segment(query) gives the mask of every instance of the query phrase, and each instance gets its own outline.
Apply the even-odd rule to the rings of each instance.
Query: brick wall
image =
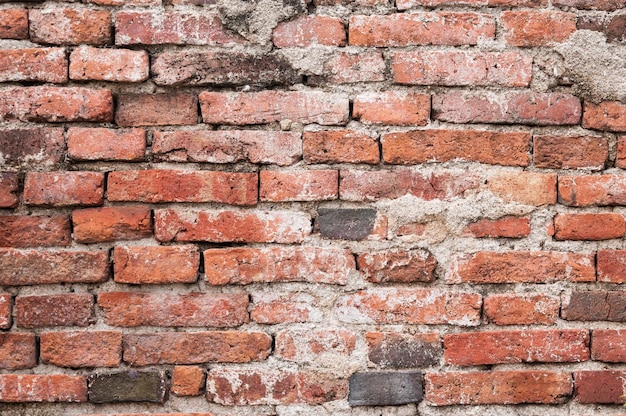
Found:
[[[207,416],[378,415],[580,415],[619,414],[626,383],[626,249],[626,173],[625,0],[308,0],[107,0],[0,2],[0,414],[9,416],[158,414]]]

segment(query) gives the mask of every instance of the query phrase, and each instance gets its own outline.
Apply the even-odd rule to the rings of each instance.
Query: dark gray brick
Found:
[[[349,402],[351,406],[383,406],[400,405],[419,402],[423,399],[422,372],[359,372],[352,375],[349,382]]]

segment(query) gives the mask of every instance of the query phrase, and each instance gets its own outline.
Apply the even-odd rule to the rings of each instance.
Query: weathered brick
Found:
[[[554,226],[555,232],[553,237],[557,240],[604,240],[624,237],[626,233],[626,220],[622,214],[603,212],[605,213],[592,213],[578,214],[558,213],[554,218]]]
[[[98,294],[98,305],[104,313],[104,320],[108,325],[125,327],[148,326],[177,327],[233,327],[248,322],[248,296],[244,293],[218,294],[203,294],[199,293],[181,294],[150,293],[108,292]]]
[[[108,6],[123,6],[127,5],[134,6],[151,6],[149,5],[159,6],[162,4],[162,0],[83,0],[84,3],[92,3],[97,5]]]
[[[515,11],[503,11],[500,17],[503,29],[503,34],[504,38],[509,45],[525,47],[531,47],[544,46],[563,41],[567,39],[576,29],[576,14],[572,13],[539,11],[531,10],[517,10]]]
[[[591,129],[618,132],[626,132],[626,104],[615,101],[607,101],[596,104],[586,101],[585,102],[582,123],[583,127]]]
[[[0,171],[0,208],[15,208],[19,203],[19,198],[18,194],[19,188],[19,179],[17,174],[13,172],[6,172]]]
[[[64,48],[26,48],[24,49],[6,49],[0,50],[0,82],[21,81],[60,83],[64,83],[68,81],[68,61],[66,57]]]
[[[563,176],[559,176],[558,187],[558,191],[559,203],[570,206],[580,207],[594,205],[604,206],[609,205],[626,205],[626,176],[615,174],[606,174],[608,175]]]
[[[318,216],[316,221],[316,225],[322,237],[334,239],[356,240],[361,240],[365,239],[372,234],[375,230],[377,215],[377,211],[373,209],[359,209],[341,208],[337,209],[331,208],[320,208],[318,211]]]
[[[0,247],[37,247],[68,246],[70,243],[71,235],[69,218],[65,215],[45,216],[10,216],[0,216]]]
[[[557,175],[553,173],[542,173],[523,171],[516,172],[500,172],[489,178],[487,182],[489,190],[506,202],[515,202],[526,205],[537,206],[557,203]]]
[[[341,322],[353,324],[365,323],[372,324],[444,324],[466,326],[474,326],[479,324],[482,299],[480,295],[471,293],[453,293],[424,289],[377,289],[360,291],[353,294],[341,296],[334,307],[334,314]]]
[[[285,330],[278,332],[275,336],[275,340],[274,355],[284,360],[300,362],[313,362],[318,361],[322,363],[329,362],[334,359],[345,359],[353,353],[356,343],[356,338],[355,334],[346,330],[316,329],[314,330]]]
[[[260,182],[259,195],[260,201],[278,202],[297,201],[309,201],[332,200],[338,198],[338,180],[339,172],[336,170],[295,170],[285,171],[263,170],[259,172]]]
[[[563,299],[561,312],[562,318],[571,321],[603,321],[622,322],[626,321],[626,293],[615,291],[575,291]]]
[[[28,9],[15,8],[13,9],[4,9],[0,10],[0,38],[5,39],[28,39]]]
[[[0,296],[0,329],[9,329],[12,324],[12,298],[11,294],[6,293],[2,293]]]
[[[476,283],[480,284],[489,283],[544,283],[556,281],[585,282],[595,282],[595,271],[594,256],[580,253],[554,252],[547,251],[531,252],[520,251],[496,252],[483,251],[472,254],[462,255],[457,258],[454,265],[446,275],[446,282],[451,283]]]
[[[598,250],[596,258],[597,268],[597,279],[599,282],[620,283],[626,283],[626,250]]]
[[[397,230],[397,236],[411,236],[413,237],[418,236],[423,236],[426,232],[428,228],[428,223],[412,222],[405,224],[401,225]]]
[[[592,360],[614,363],[622,363],[626,362],[626,331],[622,330],[606,329],[596,329],[592,331],[592,336],[591,347],[592,345],[591,356]]]
[[[487,219],[482,219],[468,225],[463,232],[463,235],[473,236],[477,238],[522,238],[528,236],[530,233],[530,222],[528,217],[519,218],[506,216],[495,220]]]
[[[437,261],[429,251],[416,249],[412,250],[405,250],[393,249],[383,251],[362,253],[357,256],[357,263],[359,271],[365,276],[368,281],[376,283],[401,283],[424,282],[431,282],[435,280],[435,270],[437,266]]]
[[[103,45],[111,43],[112,16],[109,11],[84,8],[60,8],[29,9],[29,24],[30,38],[32,42],[47,44],[64,44],[75,45],[82,44]]]
[[[352,130],[335,130],[331,131],[304,131],[303,136],[302,148],[304,161],[309,164],[324,163],[359,163],[376,164],[380,161],[379,149],[377,140],[366,133]]]
[[[89,394],[89,401],[93,403],[136,402],[149,402],[162,403],[165,401],[167,393],[167,378],[164,372],[145,372],[129,371],[109,374],[93,374],[88,378]]]
[[[107,197],[109,201],[134,201],[154,203],[177,202],[218,202],[236,205],[253,205],[257,203],[258,191],[258,178],[256,173],[221,172],[213,171],[190,171],[157,169],[159,170],[129,170],[117,171],[109,173],[107,183]]]
[[[272,369],[252,370],[223,369],[218,368],[210,370],[207,377],[207,401],[230,406],[235,405],[272,405],[306,403],[313,405],[346,398],[348,389],[347,381],[326,373],[314,372],[302,372],[284,371]]]
[[[148,238],[152,235],[152,229],[151,212],[148,207],[138,206],[125,206],[123,207],[114,207],[92,208],[76,210],[72,211],[73,236],[74,240],[80,243],[91,243]]]
[[[305,293],[252,293],[252,308],[250,314],[251,320],[261,324],[275,324],[286,323],[309,322],[317,322],[321,321],[323,314],[319,306],[318,300],[314,297]]]
[[[149,57],[147,51],[139,51],[120,49],[110,49],[96,48],[83,45],[73,50],[70,56],[69,77],[74,80],[92,80],[101,81],[124,82],[132,83],[145,81],[149,76]]]
[[[378,5],[389,5],[389,0],[313,0],[313,3],[317,6],[324,6],[347,5],[356,5],[361,6],[372,7]]]
[[[302,242],[311,232],[311,219],[309,215],[304,213],[291,211],[246,211],[206,210],[200,211],[165,209],[167,210],[155,210],[155,236],[158,241],[165,242],[193,242],[197,241],[212,242],[262,242],[291,243]]]
[[[617,151],[615,163],[615,166],[622,169],[626,169],[626,136],[617,136]]]
[[[608,11],[613,10],[617,10],[626,7],[626,0],[555,0],[554,5],[573,7],[580,9],[604,10]]]
[[[379,93],[369,92],[358,95],[354,100],[353,117],[367,124],[377,124],[410,126],[424,126],[429,123],[430,115],[430,95],[415,92],[397,91],[387,91]]]
[[[223,124],[242,125],[270,123],[288,119],[292,121],[305,124],[316,123],[323,125],[344,125],[348,122],[349,102],[347,95],[341,94],[331,94],[319,91],[270,91],[256,92],[235,92],[231,93],[215,92],[202,92],[199,96],[203,122],[210,124]]]
[[[17,326],[21,328],[35,328],[65,326],[71,326],[86,327],[93,321],[94,309],[94,299],[93,295],[86,293],[65,293],[67,294],[49,295],[17,296],[15,302],[15,321]]]
[[[398,47],[416,45],[476,45],[480,39],[495,38],[495,22],[490,15],[485,14],[462,12],[418,12],[409,14],[394,14],[383,16],[351,16],[349,23],[349,44],[357,46]]]
[[[384,81],[385,77],[386,65],[382,53],[376,50],[374,51],[360,51],[340,52],[335,54],[323,63],[323,74],[318,76],[311,76],[307,78],[307,85],[321,85],[322,83],[341,84],[368,82]]]
[[[182,51],[184,52],[163,52],[154,58],[151,66],[152,78],[156,84],[170,86],[213,86],[246,85],[251,84],[267,86],[284,84],[291,85],[300,81],[300,77],[288,61],[280,55],[274,54],[264,54],[260,56],[249,54],[231,52],[227,53]]]
[[[108,252],[104,251],[87,252],[83,251],[49,251],[0,249],[0,285],[14,286],[65,283],[93,283],[106,281],[109,275]]]
[[[368,359],[383,368],[419,368],[438,364],[443,352],[439,334],[433,333],[406,334],[393,332],[367,332],[364,337],[368,347]]]
[[[394,54],[392,62],[392,69],[396,83],[412,85],[480,86],[488,86],[493,85],[515,87],[529,86],[532,74],[532,57],[514,52],[480,52],[458,51],[427,51],[425,52],[401,52]]]
[[[622,404],[624,391],[623,387],[626,382],[626,372],[620,371],[596,370],[598,371],[578,371],[573,374],[574,377],[575,395],[577,402],[583,404]]]
[[[534,136],[533,141],[534,141],[533,162],[535,167],[551,169],[575,169],[582,168],[598,170],[603,169],[608,158],[609,152],[608,140],[606,138],[587,136]]]
[[[506,331],[453,334],[444,335],[444,358],[448,364],[464,366],[535,362],[578,362],[587,361],[590,355],[589,346],[589,332],[585,329],[579,330]]]
[[[194,125],[198,123],[198,118],[197,97],[191,93],[172,93],[140,94],[122,94],[117,97],[117,108],[115,116],[115,121],[117,125],[125,127],[144,126],[187,125]]]
[[[486,372],[463,372],[427,373],[425,377],[426,389],[425,398],[428,403],[435,406],[458,405],[519,404],[525,403],[546,404],[557,404],[564,403],[572,393],[572,381],[570,372],[526,371],[490,371]]]
[[[292,132],[264,131],[249,130],[211,131],[202,131],[188,131],[154,132],[152,151],[155,158],[162,161],[177,162],[236,163],[242,161],[258,164],[275,164],[281,166],[293,165],[302,157],[302,142],[300,133]]]
[[[454,160],[462,160],[490,164],[514,166],[528,166],[530,162],[529,152],[531,144],[531,137],[529,133],[519,132],[497,132],[474,130],[415,130],[406,132],[398,132],[383,134],[381,140],[384,163],[399,164],[416,164],[428,162],[444,162]]]
[[[485,318],[490,322],[499,325],[548,325],[555,324],[559,316],[560,304],[559,298],[552,296],[541,294],[493,294],[484,298],[483,306]]]
[[[396,7],[400,10],[405,10],[417,6],[425,6],[430,7],[452,5],[464,5],[474,7],[490,6],[493,7],[532,7],[547,6],[547,0],[396,0]]]
[[[113,331],[94,331],[90,332],[45,332],[40,334],[40,355],[42,363],[50,364],[62,367],[116,367],[120,365],[122,348],[122,333]]]
[[[577,30],[590,30],[603,33],[606,37],[608,42],[618,42],[623,41],[626,37],[626,14],[619,14],[615,15],[585,15],[578,17],[577,24]]]
[[[541,93],[529,91],[510,91],[501,93],[488,91],[454,91],[433,96],[432,105],[433,119],[455,123],[486,123],[548,125],[573,125],[580,123],[582,111],[580,100],[572,95],[561,93]]]
[[[422,372],[412,371],[410,372],[357,372],[352,374],[349,381],[349,395],[348,400],[351,406],[395,406],[412,403],[417,403],[421,401],[423,397],[423,391]]]
[[[115,35],[115,45],[129,45],[144,44],[149,45],[168,44],[222,46],[232,46],[244,42],[241,37],[225,30],[217,13],[209,11],[201,11],[195,12],[172,10],[165,11],[121,11],[116,14]]]
[[[180,397],[183,396],[196,396],[200,395],[206,383],[206,373],[203,368],[196,366],[188,366],[176,365],[172,372],[172,379],[171,392],[175,395]]]
[[[62,128],[31,128],[27,129],[0,130],[0,151],[4,166],[47,167],[60,163],[64,160],[65,152],[65,142]]]
[[[26,205],[39,205],[61,207],[65,206],[84,205],[89,206],[100,205],[103,203],[104,191],[104,174],[100,172],[85,172],[72,171],[70,172],[59,171],[55,172],[28,172],[25,177],[23,200]]]
[[[114,280],[119,283],[140,284],[191,283],[197,281],[200,258],[197,247],[193,245],[184,245],[182,246],[118,246],[114,248],[113,258],[114,262]]]
[[[125,334],[124,339],[124,362],[134,366],[141,366],[161,364],[194,364],[214,362],[242,363],[265,360],[268,356],[272,348],[272,338],[263,332],[254,332],[232,331],[219,332],[200,332],[188,333],[180,332],[136,334]]]
[[[30,333],[0,333],[0,369],[16,370],[32,368],[37,366],[36,338],[34,334]]]
[[[87,402],[87,382],[85,376],[74,376],[62,374],[48,374],[44,375],[26,374],[2,374],[0,377],[0,402],[16,403],[25,402]]]
[[[470,173],[461,174],[444,172],[433,173],[428,176],[409,169],[389,171],[391,170],[372,171],[346,170],[340,171],[340,199],[351,201],[376,201],[382,199],[396,199],[408,194],[427,200],[439,199],[444,200],[449,200],[462,195],[467,190],[477,188],[480,184],[479,178]]]
[[[0,90],[0,121],[51,122],[72,122],[76,121],[109,122],[113,120],[113,98],[110,90],[100,90],[78,87],[66,87],[37,86],[33,87],[13,87]]]
[[[280,23],[273,31],[272,36],[274,45],[280,48],[297,47],[306,47],[312,44],[317,44],[331,46],[345,46],[346,42],[346,32],[342,20],[336,17],[320,15],[310,15],[308,16],[302,16],[290,21]]]
[[[217,248],[204,251],[204,268],[207,281],[213,285],[240,284],[248,284],[258,282],[291,282],[296,281],[317,283],[346,284],[350,272],[355,270],[355,261],[350,251],[337,249],[313,247],[300,247],[290,246],[288,247],[249,248]]]

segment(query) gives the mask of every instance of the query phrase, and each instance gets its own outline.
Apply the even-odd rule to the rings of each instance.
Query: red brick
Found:
[[[61,374],[42,375],[26,374],[2,374],[0,377],[0,402],[16,403],[25,402],[87,402],[87,381],[85,376],[76,376]]]
[[[252,308],[250,314],[251,320],[261,324],[275,324],[286,323],[309,322],[317,322],[321,321],[323,314],[319,307],[319,303],[317,299],[310,295],[305,293],[259,293],[257,292],[252,295]]]
[[[560,305],[560,301],[557,297],[541,294],[495,294],[487,296],[484,300],[483,305],[485,318],[490,322],[499,325],[551,325],[556,323],[559,315]]]
[[[399,227],[397,231],[397,236],[423,236],[427,230],[429,224],[415,222],[411,223],[404,224]]]
[[[36,122],[72,122],[76,121],[109,122],[113,120],[113,98],[110,90],[99,90],[77,87],[66,87],[37,86],[33,87],[14,87],[0,90],[0,121],[10,121],[14,120]]]
[[[222,25],[219,15],[213,12],[191,12],[170,10],[168,11],[121,11],[116,14],[115,37],[115,45],[127,45],[144,44],[148,45],[167,44],[190,45],[228,46],[243,43],[243,39],[237,35],[227,32]]]
[[[0,249],[0,285],[14,286],[65,283],[93,283],[106,281],[109,275],[108,252],[104,251],[87,252],[83,251],[48,251]]]
[[[465,5],[473,7],[489,6],[494,7],[532,7],[547,6],[547,0],[396,0],[396,7],[400,10],[405,10],[417,6],[425,6],[430,7],[450,5]]]
[[[74,80],[88,80],[122,82],[142,82],[149,78],[149,57],[147,51],[139,51],[120,49],[110,49],[96,48],[83,45],[73,50],[70,56],[69,77]]]
[[[529,150],[531,143],[531,137],[529,133],[519,132],[497,132],[473,130],[412,130],[414,131],[387,133],[382,136],[382,149],[384,162],[394,164],[416,164],[428,162],[444,162],[454,160],[462,160],[490,164],[514,166],[528,166],[530,162]]]
[[[539,11],[522,10],[524,11],[503,11],[501,14],[501,20],[504,38],[509,45],[525,47],[535,47],[548,45],[566,40],[572,33],[576,31],[576,14],[572,13]]]
[[[442,353],[441,340],[439,334],[435,333],[428,333],[408,334],[392,332],[366,332],[365,337],[368,348],[368,357],[370,361],[384,368],[419,368],[427,366],[437,365],[440,361]]]
[[[544,371],[490,371],[486,372],[467,372],[427,373],[425,377],[426,389],[425,399],[429,404],[437,406],[456,405],[520,404],[524,403],[545,404],[560,404],[565,402],[572,393],[572,381],[570,373],[563,372],[559,373]]]
[[[196,396],[200,395],[206,383],[206,373],[203,368],[196,366],[188,366],[176,365],[172,372],[172,381],[171,392],[175,395],[180,397],[183,396]]]
[[[618,283],[626,283],[626,250],[598,250],[596,259],[597,265],[597,279],[599,282]]]
[[[214,131],[202,131],[188,131],[154,132],[153,136],[152,151],[155,159],[162,161],[177,162],[237,163],[243,161],[258,164],[275,164],[281,166],[293,165],[302,157],[302,142],[300,133],[272,131],[234,130],[226,131],[222,130]]]
[[[118,96],[118,103],[115,118],[116,124],[123,127],[146,126],[183,125],[195,125],[198,121],[197,99],[195,95],[184,93],[158,93],[154,94],[122,94]]]
[[[275,336],[275,348],[274,355],[280,358],[288,361],[305,362],[312,362],[319,361],[323,363],[328,362],[333,359],[344,360],[352,354],[355,348],[356,342],[356,338],[355,334],[346,330],[316,329],[314,330],[285,330],[278,332]]]
[[[5,39],[28,39],[28,9],[2,9],[0,12],[0,38]]]
[[[19,190],[19,179],[16,173],[10,172],[4,172],[0,171],[0,208],[14,208],[18,206],[19,202],[19,198],[18,194]]]
[[[311,218],[309,214],[291,211],[244,211],[208,210],[198,211],[165,209],[167,210],[155,210],[155,236],[158,241],[165,242],[246,242],[250,243],[257,242],[296,243],[301,242],[311,234]]]
[[[522,171],[515,172],[503,172],[489,178],[488,183],[489,190],[505,202],[514,202],[526,205],[537,206],[552,204],[556,204],[557,198],[557,186],[556,188],[557,175],[552,173],[541,173]]]
[[[429,325],[440,324],[467,326],[475,326],[479,324],[482,299],[480,295],[471,293],[454,293],[423,289],[377,289],[361,291],[340,297],[334,308],[334,315],[342,322],[352,324],[425,324]]]
[[[346,285],[349,273],[355,270],[355,263],[354,258],[348,250],[312,247],[300,247],[290,246],[285,247],[251,248],[246,247],[236,248],[223,248],[211,249],[204,251],[204,268],[207,281],[212,285],[241,284],[247,284],[259,282],[299,282],[324,283]]]
[[[429,123],[430,111],[430,95],[421,93],[400,91],[385,91],[387,92],[377,93],[371,92],[358,95],[354,101],[353,117],[367,124],[377,124],[411,126],[424,126]]]
[[[332,200],[338,198],[338,176],[339,172],[336,170],[307,170],[285,171],[263,170],[259,172],[260,178],[260,182],[259,195],[260,201],[280,202],[295,201],[309,201]]]
[[[607,101],[596,104],[586,101],[585,100],[584,107],[583,118],[582,123],[583,127],[591,129],[618,132],[626,132],[626,104],[614,101]]]
[[[263,332],[225,331],[221,332],[197,332],[191,333],[179,332],[132,334],[125,334],[124,339],[124,362],[134,366],[141,366],[161,364],[194,364],[214,362],[242,363],[265,360],[268,356],[272,348],[272,338]]]
[[[405,250],[394,249],[383,251],[362,253],[357,256],[357,262],[358,268],[368,281],[376,283],[401,283],[424,282],[431,282],[435,280],[435,270],[437,266],[437,262],[433,255],[429,252],[424,250]]]
[[[558,169],[575,169],[582,168],[603,170],[608,159],[609,153],[608,139],[600,137],[584,136],[534,136],[534,141],[533,162],[535,167],[539,168]]]
[[[432,106],[434,119],[455,123],[492,123],[515,124],[548,125],[573,125],[580,123],[582,110],[579,99],[572,95],[560,93],[538,93],[530,91],[511,91],[502,93],[492,92],[456,91],[433,96]]]
[[[61,128],[30,128],[26,129],[22,129],[0,130],[0,151],[4,166],[12,166],[26,168],[33,168],[50,167],[64,161],[65,155],[65,147],[64,130]]]
[[[114,248],[114,280],[119,283],[140,284],[191,283],[196,282],[200,263],[200,257],[197,247],[193,245],[185,245],[181,246],[118,246]]]
[[[324,62],[323,72],[322,76],[309,77],[306,84],[315,85],[324,82],[335,84],[340,84],[383,81],[385,80],[386,65],[381,51],[360,51],[356,52],[341,52],[336,54]]]
[[[0,329],[9,329],[12,324],[12,298],[11,294],[0,294]]]
[[[626,1],[622,0],[554,0],[553,4],[560,6],[574,7],[580,9],[602,10],[606,10],[608,11],[621,9],[626,7]]]
[[[68,129],[67,141],[68,149],[68,155],[72,160],[79,161],[88,160],[140,161],[144,160],[146,147],[146,132],[141,129],[122,129],[92,128],[72,127]]]
[[[493,85],[515,87],[529,86],[532,74],[532,57],[514,52],[479,52],[457,51],[426,51],[424,52],[400,52],[393,55],[392,66],[395,82],[400,84],[421,85],[472,86],[488,86]]]
[[[199,413],[193,412],[195,413],[149,413],[153,416],[215,416],[215,413]],[[82,414],[79,416],[140,416],[143,414],[135,413],[117,413],[113,414]],[[212,1],[210,0],[187,0],[190,1]],[[174,1],[188,1],[186,0],[171,0]]]
[[[29,9],[29,22],[30,38],[32,42],[48,44],[64,44],[75,45],[82,44],[103,45],[111,43],[112,33],[112,17],[109,11],[84,8],[63,8]]]
[[[72,212],[73,234],[74,240],[80,243],[89,243],[104,242],[122,240],[132,240],[150,237],[152,233],[151,211],[148,207],[134,206],[126,206],[124,207],[113,207],[95,208],[76,210]]]
[[[568,296],[563,296],[561,314],[563,319],[570,321],[597,321],[626,322],[626,293],[619,291],[573,291]]]
[[[15,303],[15,321],[17,326],[21,328],[35,328],[65,326],[71,326],[86,327],[93,321],[94,307],[94,299],[92,295],[87,293],[65,293],[67,294],[28,296],[17,296]]]
[[[602,329],[595,329],[592,333],[592,337],[591,346],[592,344],[591,356],[592,360],[614,363],[622,363],[626,362],[626,331],[622,330]]]
[[[96,205],[101,205],[103,202],[104,190],[104,174],[99,172],[77,172],[79,171],[67,172],[60,171],[56,172],[28,172],[25,177],[23,200],[26,205],[42,205],[60,207],[64,206],[83,205],[91,206]]]
[[[6,49],[0,50],[0,82],[22,81],[58,83],[65,83],[68,79],[68,62],[66,57],[64,48],[28,48],[26,49]]]
[[[319,91],[262,91],[245,93],[239,92],[228,93],[216,92],[202,92],[199,96],[203,122],[210,124],[225,124],[242,125],[270,123],[288,119],[292,121],[305,124],[316,123],[323,125],[343,125],[348,122],[349,106],[348,96],[341,94],[331,94]]]
[[[129,5],[134,6],[132,5],[139,6],[151,6],[149,5],[159,6],[162,4],[162,0],[83,0],[84,3],[92,3],[97,5],[108,6],[122,6]]]
[[[495,22],[490,15],[484,14],[461,12],[418,12],[409,14],[395,14],[383,16],[351,16],[349,23],[349,44],[357,46],[398,47],[416,45],[476,45],[480,39],[495,38]]]
[[[626,221],[623,215],[614,213],[605,213],[569,214],[557,214],[554,219],[555,232],[554,237],[557,240],[604,240],[623,237],[626,233]]]
[[[448,364],[462,366],[486,365],[535,362],[553,363],[558,362],[580,362],[589,360],[589,333],[587,329],[575,330],[511,331],[483,332],[456,334],[449,334],[444,336],[444,358]]]
[[[7,369],[12,370],[33,368],[37,366],[36,338],[34,334],[30,333],[0,333],[0,369]]]
[[[468,173],[462,175],[442,172],[425,176],[420,173],[408,170],[382,171],[371,171],[341,170],[340,175],[340,198],[349,201],[374,201],[387,198],[396,199],[409,194],[421,199],[430,200],[438,199],[447,200],[463,195],[466,190],[477,188],[480,184],[478,178]]]
[[[0,216],[0,247],[37,247],[68,246],[70,243],[71,235],[69,218],[65,215],[45,216],[8,216]]]
[[[615,162],[615,166],[622,169],[626,169],[626,136],[618,136],[617,141],[617,153]]]
[[[480,284],[499,283],[544,283],[558,281],[581,282],[595,282],[595,264],[593,255],[574,253],[542,251],[536,252],[513,251],[507,252],[492,252],[484,251],[458,257],[446,278],[447,283],[476,283]]]
[[[248,322],[248,297],[245,293],[217,294],[202,294],[198,293],[182,294],[110,292],[98,294],[98,305],[104,313],[104,319],[107,325],[125,327],[148,326],[177,327],[233,327]]]
[[[559,196],[559,203],[570,206],[581,207],[595,205],[603,206],[610,205],[626,205],[626,176],[620,175],[608,174],[598,176],[594,175],[582,176],[559,176],[558,186]]]
[[[626,382],[626,371],[617,371],[599,370],[597,371],[580,371],[574,372],[575,397],[578,403],[585,404],[621,404],[624,402],[623,397],[624,391],[623,387]]]
[[[521,218],[515,217],[504,217],[494,220],[486,219],[482,219],[469,225],[463,232],[463,235],[473,236],[479,238],[522,238],[528,236],[530,233],[530,225],[529,218],[525,217]]]
[[[350,5],[352,4],[360,6],[372,7],[378,5],[382,5],[389,6],[389,0],[313,0],[314,4],[317,6],[327,6],[346,5]]]
[[[108,174],[107,189],[107,197],[109,201],[134,201],[154,203],[175,202],[217,202],[236,205],[253,205],[257,203],[258,188],[258,178],[256,173],[219,172],[215,171],[190,171],[164,170],[128,170],[112,172]]]
[[[317,15],[311,15],[309,16],[302,16],[290,21],[280,23],[273,31],[273,41],[274,45],[280,48],[295,47],[306,47],[312,44],[317,44],[331,46],[345,46],[346,42],[346,34],[342,20],[336,17]]]
[[[303,136],[302,149],[305,162],[309,164],[322,163],[361,163],[376,164],[380,161],[379,148],[377,140],[366,133],[352,130],[335,130],[331,131],[304,131]]]
[[[315,405],[331,401],[344,399],[347,395],[348,386],[347,380],[339,379],[332,375],[318,372],[295,372],[270,369],[258,370],[244,370],[215,368],[209,371],[207,378],[207,401],[225,405],[262,405],[298,404],[298,403]]]
[[[77,368],[82,367],[118,367],[121,361],[122,343],[122,333],[113,331],[93,331],[91,332],[45,332],[40,334],[40,355],[42,363],[63,367]]]

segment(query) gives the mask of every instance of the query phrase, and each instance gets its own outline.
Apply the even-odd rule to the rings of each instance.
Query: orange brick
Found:
[[[599,282],[618,283],[626,283],[626,250],[598,250],[596,259],[597,263],[597,277]]]
[[[305,131],[303,134],[303,155],[305,162],[309,164],[322,163],[361,163],[376,164],[380,161],[379,149],[377,140],[366,133],[352,130],[334,130],[330,131]]]
[[[600,170],[604,168],[609,156],[609,150],[608,139],[600,137],[584,136],[534,136],[534,141],[533,162],[535,167],[553,169],[572,169],[583,168]]]
[[[463,233],[465,235],[470,235],[479,238],[522,238],[530,234],[530,224],[528,218],[508,217],[504,217],[496,220],[482,219],[469,225],[466,228]]]
[[[537,11],[528,11],[504,11],[501,15],[501,20],[504,32],[504,38],[508,44],[515,46],[528,47],[546,46],[557,42],[561,42],[567,39],[576,29],[576,14],[572,13]]]
[[[490,191],[507,202],[515,202],[526,205],[538,206],[556,203],[557,197],[556,183],[557,175],[550,173],[545,173],[525,172],[503,172],[491,177],[488,181],[488,187]]]
[[[68,81],[68,62],[66,57],[64,48],[28,48],[26,49],[4,49],[0,50],[0,82],[25,81],[56,83],[64,83]]]
[[[614,101],[607,101],[596,104],[586,101],[585,100],[584,107],[583,118],[582,123],[583,127],[591,129],[616,132],[626,132],[626,104]]]
[[[93,208],[73,211],[72,215],[73,231],[73,236],[76,241],[82,243],[91,243],[124,240],[130,240],[146,238],[152,235],[151,211],[148,207],[132,206],[116,207]]]
[[[252,294],[252,308],[250,314],[250,319],[261,324],[273,324],[307,322],[318,322],[322,320],[323,314],[320,308],[319,301],[313,296],[306,293],[284,293],[268,292],[264,293],[256,292]]]
[[[5,39],[28,39],[29,35],[28,30],[28,9],[2,9],[0,12],[0,38]]]
[[[198,123],[198,116],[197,99],[195,95],[184,93],[157,93],[155,94],[123,94],[119,95],[115,117],[115,121],[117,125],[125,127],[146,126],[183,125],[194,125]]]
[[[203,368],[196,366],[188,366],[176,365],[172,372],[172,383],[171,390],[174,395],[179,396],[196,396],[200,395],[205,385],[206,377],[206,373]]]
[[[308,16],[302,16],[290,21],[281,23],[273,30],[273,41],[274,45],[280,48],[295,47],[306,47],[312,44],[317,44],[331,46],[345,46],[346,42],[346,34],[342,20],[335,17],[319,15],[310,15]]]
[[[559,176],[558,187],[559,195],[559,203],[570,206],[579,207],[595,205],[603,206],[610,205],[626,205],[626,176],[620,175],[608,174],[598,176],[594,175],[578,176]]]
[[[424,126],[428,124],[430,119],[430,95],[413,92],[397,91],[387,91],[380,93],[364,93],[357,96],[354,102],[353,117],[367,124],[377,124],[411,126]]]
[[[356,337],[354,333],[346,330],[316,329],[314,330],[284,330],[277,333],[275,337],[275,355],[280,358],[288,361],[303,362],[311,362],[320,361],[334,357],[338,359],[345,359],[353,353],[356,343]]]
[[[68,246],[70,243],[71,235],[69,218],[65,215],[45,216],[20,216],[8,215],[6,216],[0,216],[0,247],[35,247]]]
[[[604,240],[623,237],[626,233],[626,220],[623,215],[614,213],[590,213],[586,214],[557,214],[554,218],[555,231],[554,238],[558,240]]]
[[[200,263],[200,257],[197,247],[193,245],[185,245],[181,246],[118,246],[114,248],[113,256],[114,266],[114,280],[119,283],[140,284],[191,283],[196,282]]]
[[[69,77],[74,80],[88,80],[122,82],[142,82],[149,78],[149,57],[147,51],[139,51],[120,49],[108,49],[96,48],[83,45],[73,50],[70,56]]]
[[[112,17],[110,11],[89,9],[80,7],[72,8],[62,8],[29,9],[29,24],[30,38],[32,42],[47,44],[66,44],[75,45],[82,44],[103,45],[111,43],[112,31]]]
[[[25,179],[23,200],[26,205],[44,205],[61,207],[63,206],[84,205],[89,206],[100,205],[103,203],[104,191],[104,174],[99,172],[28,172]]]
[[[484,301],[484,313],[487,320],[497,325],[548,325],[555,324],[558,318],[560,307],[560,302],[559,298],[542,294],[496,294],[485,297]]]
[[[279,202],[296,201],[309,201],[332,200],[338,198],[338,178],[339,172],[336,170],[308,170],[286,171],[263,170],[259,172],[260,178],[260,183],[259,196],[261,201]]]
[[[2,374],[0,377],[0,384],[3,388],[0,391],[0,402],[16,403],[29,402],[87,402],[88,398],[87,393],[87,381],[85,376],[74,376],[62,374],[39,375],[29,374]]]
[[[64,367],[118,367],[121,361],[122,345],[122,333],[113,331],[93,331],[91,332],[45,332],[40,334],[40,356],[43,363]]]
[[[146,142],[146,135],[145,130],[139,129],[117,129],[95,128],[70,127],[67,134],[68,156],[76,161],[91,160],[141,161],[145,158]]]
[[[16,370],[37,367],[36,339],[34,334],[30,333],[3,333],[0,333],[0,369]]]
[[[357,263],[359,271],[365,276],[368,281],[376,283],[400,283],[423,282],[431,282],[435,280],[435,270],[437,266],[437,261],[433,255],[429,252],[424,250],[401,250],[395,249],[391,250],[361,253],[357,257]]]

